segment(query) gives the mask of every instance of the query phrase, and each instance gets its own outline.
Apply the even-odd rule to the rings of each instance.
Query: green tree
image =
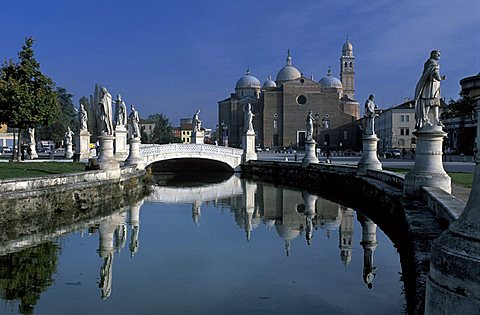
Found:
[[[467,116],[473,115],[475,106],[473,99],[467,95],[460,93],[460,98],[457,100],[450,99],[447,108],[443,111],[442,116],[443,119],[448,118]]]
[[[69,127],[77,134],[79,127],[78,113],[73,104],[72,99],[73,95],[69,93],[66,89],[61,87],[57,87],[56,91],[58,102],[60,106],[60,114],[53,122],[46,126],[40,126],[37,130],[36,134],[38,139],[48,140],[52,140],[56,142],[61,142],[64,138],[65,132],[67,131],[67,127]]]
[[[18,137],[18,148],[20,148],[20,141],[22,130],[29,128],[35,128],[41,125],[48,125],[59,115],[60,108],[54,88],[54,82],[40,71],[40,64],[34,59],[34,52],[32,48],[34,40],[30,37],[25,39],[25,43],[18,54],[20,62],[16,63],[11,60],[4,62],[0,70],[0,122],[17,129]],[[20,160],[20,155],[17,155],[17,159]]]
[[[147,120],[152,121],[156,124],[155,125],[152,136],[150,138],[150,143],[154,143],[161,144],[167,143],[180,142],[180,139],[174,137],[173,128],[168,118],[163,114],[153,114],[148,117]]]

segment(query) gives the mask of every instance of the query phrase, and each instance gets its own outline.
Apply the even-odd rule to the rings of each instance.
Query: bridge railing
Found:
[[[205,153],[221,155],[238,157],[242,155],[243,151],[242,149],[220,146],[205,144],[188,144],[174,143],[172,144],[145,144],[141,145],[140,150],[141,156],[149,156],[161,154],[166,154],[183,152],[188,153],[196,152],[201,153]]]

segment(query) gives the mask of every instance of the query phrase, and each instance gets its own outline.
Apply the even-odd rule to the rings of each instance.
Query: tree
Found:
[[[46,126],[42,126],[37,129],[36,134],[39,139],[50,140],[57,142],[61,142],[64,138],[65,132],[67,131],[67,127],[69,127],[77,134],[79,127],[78,113],[73,104],[72,99],[73,95],[69,93],[66,89],[61,87],[57,87],[56,92],[57,97],[60,108],[60,113],[56,119],[53,122]]]
[[[150,116],[146,119],[152,121],[156,124],[155,125],[152,136],[150,138],[150,143],[164,144],[165,143],[180,142],[179,139],[175,138],[173,132],[173,128],[167,117],[163,114],[155,114]]]
[[[48,125],[59,115],[60,108],[54,88],[54,82],[48,77],[41,73],[40,68],[40,64],[34,59],[34,52],[32,48],[34,40],[30,37],[25,39],[25,43],[18,54],[20,62],[16,63],[11,60],[5,62],[0,69],[0,123],[4,123],[13,128],[17,128],[18,136],[18,143],[17,147],[20,148],[20,138],[22,130],[29,128],[35,128],[41,125]],[[20,155],[17,155],[17,159],[20,160]]]
[[[470,116],[474,113],[475,105],[473,99],[467,95],[460,93],[461,97],[457,100],[450,99],[447,107],[442,114],[442,119],[449,118],[466,116]]]

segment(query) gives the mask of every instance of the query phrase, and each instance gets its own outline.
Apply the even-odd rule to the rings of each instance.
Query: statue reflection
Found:
[[[341,260],[346,267],[350,262],[352,258],[352,253],[353,245],[352,247],[353,233],[353,218],[354,210],[346,207],[341,206],[341,222],[339,232],[339,242],[340,254]]]
[[[199,222],[201,215],[201,206],[202,202],[197,200],[195,200],[192,204],[192,219],[195,225],[199,226]]]
[[[302,193],[302,197],[304,202],[305,208],[304,212],[306,221],[306,240],[308,245],[311,245],[311,241],[313,238],[313,223],[316,213],[316,202],[318,197],[309,193],[305,191],[303,192]]]
[[[373,288],[373,281],[376,275],[376,271],[377,269],[374,265],[373,259],[373,255],[377,245],[376,234],[376,224],[367,217],[361,214],[362,213],[357,213],[357,219],[360,223],[362,227],[362,240],[359,245],[362,245],[364,252],[363,280],[369,289]]]
[[[102,219],[99,225],[99,243],[98,254],[104,261],[100,271],[100,278],[99,287],[102,291],[101,296],[103,300],[107,299],[111,294],[112,280],[112,273],[114,249],[114,234],[121,235],[123,234],[117,232],[119,227],[124,226],[125,222],[125,212],[116,212]]]
[[[129,247],[131,257],[133,257],[135,253],[137,253],[139,245],[139,237],[140,215],[140,209],[144,202],[143,200],[131,206],[129,210],[129,224],[131,227],[132,232]]]
[[[246,235],[247,241],[249,241],[251,236],[251,232],[253,228],[252,222],[255,210],[255,200],[256,184],[250,182],[244,181],[242,185],[243,193],[242,198],[245,211],[245,217],[244,228]]]

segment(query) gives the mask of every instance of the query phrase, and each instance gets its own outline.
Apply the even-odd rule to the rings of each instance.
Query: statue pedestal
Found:
[[[73,157],[73,152],[72,145],[71,143],[67,143],[65,146],[65,158],[69,159]]]
[[[29,144],[30,159],[38,158],[38,155],[36,151],[36,147],[35,143],[29,143]]]
[[[479,312],[480,308],[480,150],[480,113],[480,74],[460,80],[463,92],[474,99],[476,103],[476,112],[478,117],[476,146],[475,169],[474,178],[470,195],[464,210],[458,219],[451,224],[448,228],[433,244],[430,261],[430,269],[426,287],[426,301],[425,314],[474,314]]]
[[[442,148],[443,138],[447,135],[439,126],[433,127],[424,127],[414,133],[417,138],[417,146],[415,156],[415,162],[413,168],[405,176],[403,192],[404,196],[417,197],[421,197],[421,187],[437,187],[442,189],[449,193],[451,192],[451,179],[444,170],[442,159]]]
[[[145,163],[140,155],[140,145],[141,141],[140,138],[130,138],[129,141],[130,150],[129,151],[129,155],[126,161],[126,165],[134,165],[139,169],[144,169],[145,167]]]
[[[117,161],[121,162],[125,161],[128,156],[127,137],[127,131],[125,127],[123,126],[117,126],[115,132],[115,157]]]
[[[302,161],[302,166],[307,166],[311,163],[318,163],[318,159],[316,156],[316,144],[315,140],[311,139],[312,140],[306,140],[305,145],[305,153],[304,157]]]
[[[91,157],[90,148],[90,138],[91,134],[86,130],[81,130],[76,138],[76,148],[75,153],[80,154],[80,160],[86,160]]]
[[[191,143],[198,144],[204,144],[204,140],[205,134],[204,136],[204,131],[193,131],[192,134]]]
[[[100,143],[98,160],[101,170],[116,170],[120,168],[119,164],[116,160],[113,151],[113,145],[115,137],[108,135],[103,135],[98,138]]]
[[[244,136],[243,134],[242,143],[243,152],[242,159],[242,163],[244,163],[250,160],[257,160],[257,155],[255,151],[255,134],[252,130],[251,132],[247,132]]]
[[[358,164],[358,168],[357,175],[363,175],[367,174],[367,169],[378,170],[382,170],[382,165],[377,156],[377,143],[379,140],[375,134],[370,135],[364,135],[362,139],[363,147],[362,155],[361,159]]]

